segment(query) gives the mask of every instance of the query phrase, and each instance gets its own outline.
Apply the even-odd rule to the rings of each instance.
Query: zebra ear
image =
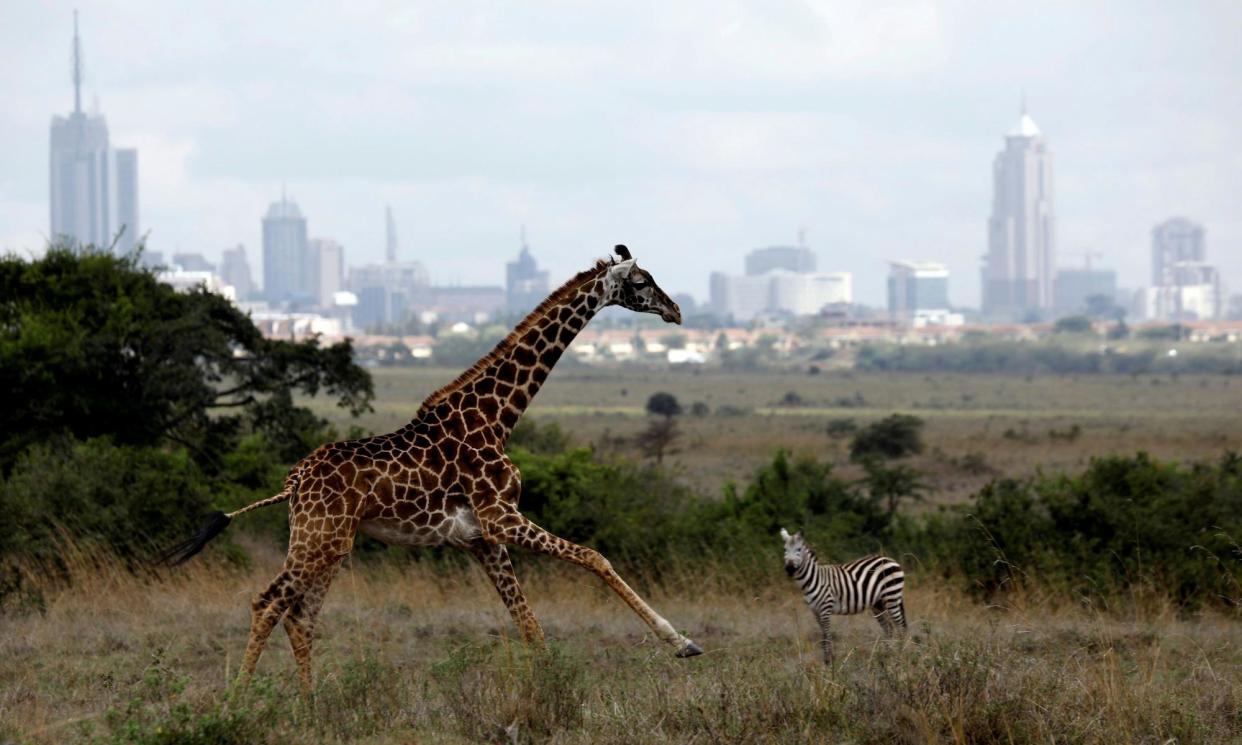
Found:
[[[801,540],[804,538],[803,534],[801,530],[799,530],[795,535],[794,537],[799,540]]]
[[[790,540],[790,536],[788,532],[787,532],[785,528],[781,527],[780,530],[780,535],[782,539],[786,542]]]

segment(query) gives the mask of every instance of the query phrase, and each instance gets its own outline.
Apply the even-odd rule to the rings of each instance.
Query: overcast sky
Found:
[[[1023,3],[622,1],[614,2],[392,2],[306,3],[32,2],[4,0],[0,19],[0,248],[38,252],[48,229],[47,145],[50,117],[72,109],[70,70],[73,7],[79,8],[87,78],[84,101],[97,97],[115,145],[139,148],[141,221],[153,251],[198,251],[216,260],[222,248],[243,242],[258,270],[262,214],[284,184],[308,217],[310,235],[340,240],[351,265],[383,259],[385,204],[394,207],[403,258],[424,261],[436,283],[503,283],[503,262],[516,254],[522,223],[536,257],[558,282],[623,241],[666,289],[706,297],[711,270],[741,271],[744,253],[758,246],[793,242],[803,226],[824,270],[853,270],[858,300],[882,303],[886,258],[947,261],[954,303],[976,305],[991,195],[991,161],[1017,117],[1021,90],[1055,154],[1058,263],[1081,267],[1085,251],[1099,251],[1128,287],[1149,279],[1150,227],[1171,215],[1186,215],[1206,225],[1209,256],[1235,291],[1242,290],[1242,137],[1242,2]]]

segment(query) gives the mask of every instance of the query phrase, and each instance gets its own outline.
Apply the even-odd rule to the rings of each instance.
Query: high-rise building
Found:
[[[1155,226],[1152,231],[1152,287],[1144,291],[1141,309],[1146,318],[1166,320],[1218,319],[1224,311],[1224,292],[1218,268],[1206,262],[1205,230],[1203,226],[1183,217],[1175,217]]]
[[[309,254],[311,270],[311,284],[317,304],[321,307],[331,307],[334,294],[343,289],[344,265],[343,248],[336,240],[317,238],[309,241]]]
[[[386,208],[386,263],[349,268],[349,287],[358,299],[353,309],[353,325],[361,329],[371,329],[402,321],[407,315],[428,298],[429,277],[425,267],[418,261],[398,262],[398,242],[391,208]]]
[[[799,273],[815,272],[817,267],[816,255],[809,247],[801,246],[774,246],[752,250],[745,258],[745,274],[753,276],[776,270],[783,270]]]
[[[1092,309],[1092,304],[1099,302],[1114,304],[1118,295],[1116,273],[1111,270],[1085,268],[1083,269],[1062,269],[1057,272],[1055,287],[1055,310],[1058,315],[1080,314]]]
[[[74,110],[67,116],[54,116],[50,127],[49,186],[50,233],[53,240],[68,240],[78,245],[112,246],[115,239],[117,249],[125,253],[133,248],[138,238],[137,152],[133,150],[111,150],[105,118],[97,112],[86,113],[81,108],[82,58],[75,11],[74,24],[73,55]]]
[[[224,249],[220,266],[220,275],[225,283],[234,287],[237,300],[242,301],[249,300],[254,290],[252,278],[249,265],[243,245],[239,244],[234,249]]]
[[[1041,316],[1052,308],[1055,258],[1052,155],[1040,130],[1023,106],[1019,121],[1005,136],[1005,148],[997,154],[993,167],[994,193],[992,211],[988,226],[988,250],[982,270],[982,302],[984,315],[992,320],[1019,321]]]
[[[307,241],[307,223],[298,206],[282,195],[281,200],[272,204],[262,220],[263,238],[264,298],[272,305],[315,302],[317,294],[311,283],[312,273]]]
[[[549,293],[548,272],[539,270],[526,242],[524,226],[521,233],[521,248],[517,260],[506,264],[506,306],[509,312],[524,314],[535,308]]]
[[[1175,217],[1155,226],[1152,231],[1152,286],[1174,285],[1174,267],[1181,262],[1204,262],[1206,257],[1205,232],[1202,226],[1184,217]]]
[[[888,308],[891,319],[900,322],[909,323],[918,315],[930,312],[948,313],[950,309],[948,290],[949,271],[944,264],[931,262],[892,261],[888,281]]]
[[[116,203],[118,229],[124,230],[117,242],[117,249],[123,253],[130,253],[142,238],[139,234],[138,189],[138,158],[136,149],[115,149]]]
[[[183,271],[213,273],[216,269],[215,265],[206,259],[201,253],[177,252],[172,255],[172,264],[176,267]]]

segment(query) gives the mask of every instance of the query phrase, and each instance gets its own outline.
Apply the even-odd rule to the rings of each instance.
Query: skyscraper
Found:
[[[993,167],[994,196],[992,211],[988,226],[988,250],[982,270],[983,315],[993,320],[1018,321],[1042,315],[1052,308],[1055,259],[1052,156],[1038,127],[1027,112],[1024,103],[1018,124],[1005,135],[1005,148],[996,155]]]
[[[1184,262],[1204,262],[1206,257],[1205,231],[1202,226],[1184,217],[1174,217],[1155,226],[1152,231],[1152,286],[1159,286],[1179,284],[1174,281],[1175,265]]]
[[[311,286],[312,272],[307,243],[307,223],[298,206],[282,195],[281,201],[272,203],[262,221],[263,234],[264,298],[272,305],[313,302],[316,296]]]
[[[521,233],[521,247],[518,260],[506,263],[506,304],[509,311],[515,313],[526,313],[535,308],[548,294],[548,272],[539,270],[526,242],[524,226]]]
[[[403,321],[409,313],[427,300],[430,281],[426,268],[418,261],[398,262],[398,244],[395,221],[390,206],[386,211],[386,263],[350,268],[349,285],[359,300],[353,311],[353,323],[359,329],[375,329]]]
[[[1219,318],[1224,309],[1224,291],[1217,268],[1206,262],[1206,244],[1204,227],[1184,217],[1175,217],[1155,226],[1152,231],[1152,270],[1153,286],[1144,292],[1144,316],[1153,319],[1184,320]]]
[[[344,266],[343,247],[335,239],[317,238],[309,241],[309,255],[311,270],[311,286],[317,305],[326,308],[332,306],[334,294],[343,289]]]
[[[68,116],[54,116],[50,127],[49,188],[50,233],[53,239],[67,239],[78,245],[111,246],[118,233],[124,230],[117,244],[118,251],[127,252],[133,248],[138,237],[137,154],[134,150],[112,151],[106,121],[100,113],[85,113],[81,106],[81,86],[83,78],[82,54],[75,11],[74,22],[73,57],[74,109]]]
[[[930,262],[892,261],[888,281],[888,310],[893,321],[910,323],[920,312],[943,314],[949,313],[948,283],[949,273],[945,264]]]
[[[224,282],[234,287],[236,299],[240,301],[250,300],[253,290],[253,284],[249,265],[243,245],[239,244],[233,249],[224,249],[220,266],[220,275]]]
[[[807,246],[774,246],[752,250],[745,258],[745,273],[752,276],[776,270],[784,270],[800,273],[816,272],[817,263],[815,254]]]

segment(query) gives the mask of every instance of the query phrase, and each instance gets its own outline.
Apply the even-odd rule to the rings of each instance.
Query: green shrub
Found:
[[[1141,453],[1131,457],[1098,458],[1079,475],[1041,476],[1029,481],[998,480],[984,489],[960,519],[960,572],[972,586],[987,597],[1019,585],[1061,587],[1078,596],[1114,594],[1134,588],[1150,589],[1182,605],[1239,604],[1238,578],[1242,578],[1242,557],[1236,542],[1242,531],[1242,458],[1230,453],[1217,464],[1180,465],[1161,462]]]
[[[923,450],[921,431],[924,423],[922,419],[910,415],[894,414],[864,427],[856,433],[851,443],[850,454],[852,460],[861,461],[871,457],[892,458],[899,458],[919,453]]]
[[[153,544],[179,539],[195,528],[212,501],[206,479],[185,452],[115,445],[107,438],[33,446],[19,458],[8,478],[0,483],[0,554],[40,560],[56,558],[64,537],[104,545],[123,557],[142,555]]]

